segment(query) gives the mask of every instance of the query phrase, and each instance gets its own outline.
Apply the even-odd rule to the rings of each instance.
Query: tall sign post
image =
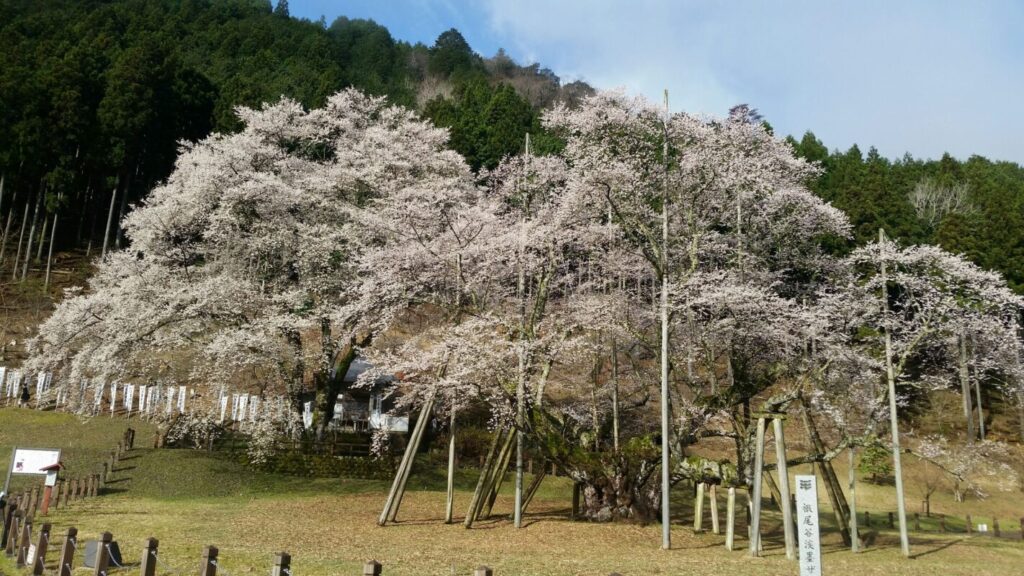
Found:
[[[796,475],[796,495],[798,528],[800,576],[821,576],[820,535],[816,478],[814,475]]]

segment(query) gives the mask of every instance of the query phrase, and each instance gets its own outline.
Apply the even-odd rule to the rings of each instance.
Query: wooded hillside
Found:
[[[525,132],[532,133],[535,153],[558,149],[559,141],[545,134],[539,123],[540,111],[558,101],[573,102],[593,91],[585,82],[562,83],[554,73],[537,65],[521,66],[501,51],[492,57],[478,56],[455,29],[442,33],[431,47],[395,40],[386,28],[371,21],[340,18],[331,23],[291,18],[285,1],[274,6],[267,0],[168,0],[56,1],[4,0],[0,4],[0,173],[3,178],[0,205],[4,260],[19,278],[27,275],[31,258],[41,262],[47,252],[83,249],[91,253],[124,244],[118,224],[123,214],[171,172],[180,141],[194,141],[213,131],[237,131],[235,105],[255,106],[287,94],[309,108],[321,106],[329,95],[349,85],[413,108],[451,131],[451,144],[475,169],[494,167],[502,157],[520,150]],[[872,149],[865,156],[858,147],[833,153],[810,132],[792,142],[801,156],[821,162],[826,170],[811,189],[851,215],[857,242],[863,242],[881,227],[908,243],[931,242],[964,254],[983,267],[1002,272],[1016,291],[1024,290],[1024,170],[1017,164],[980,158],[924,160],[909,156],[889,161]]]

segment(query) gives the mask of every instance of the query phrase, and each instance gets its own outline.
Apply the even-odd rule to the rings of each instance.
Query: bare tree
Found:
[[[934,178],[926,177],[920,180],[909,194],[908,198],[916,213],[917,217],[927,225],[929,229],[934,229],[947,214],[956,213],[967,214],[973,211],[973,207],[969,201],[969,187],[964,183],[957,183],[950,185],[943,185]]]

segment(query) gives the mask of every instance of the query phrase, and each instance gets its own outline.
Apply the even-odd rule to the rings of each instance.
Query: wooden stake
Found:
[[[33,561],[33,576],[43,576],[45,568],[45,557],[47,550],[50,536],[51,524],[45,523],[42,524],[36,546],[35,557]]]
[[[73,527],[69,527],[65,540],[62,547],[57,572],[58,576],[73,576],[73,560],[74,554],[77,544],[77,529]],[[144,574],[144,576],[155,576],[152,574]]]
[[[793,511],[790,505],[790,495],[788,469],[787,468],[785,443],[783,426],[784,422],[781,418],[773,418],[773,427],[775,438],[776,455],[779,479],[778,483],[781,495],[779,504],[783,513],[784,536],[787,559],[796,559],[796,541],[794,531]]]
[[[698,482],[696,488],[696,492],[694,507],[694,524],[693,528],[694,532],[699,533],[703,531],[703,508],[704,502],[705,482]]]
[[[210,545],[204,548],[202,558],[202,562],[200,570],[200,576],[216,576],[217,568],[217,564],[218,548],[214,546]]]
[[[712,524],[712,531],[715,535],[720,534],[719,516],[717,504],[717,484],[711,484],[709,488],[709,501]]]
[[[750,540],[749,551],[750,556],[755,557],[759,556],[761,502],[762,482],[764,459],[764,441],[766,422],[765,417],[759,417],[757,421],[754,472],[751,500]]]
[[[734,550],[735,527],[735,511],[736,491],[735,487],[729,487],[727,495],[726,530],[725,548],[730,551]]]
[[[156,566],[158,559],[158,550],[159,542],[157,538],[149,537],[145,541],[140,564],[140,572],[141,576],[156,576]]]

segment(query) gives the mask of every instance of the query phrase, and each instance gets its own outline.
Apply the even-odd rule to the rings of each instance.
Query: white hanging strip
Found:
[[[227,395],[222,395],[220,399],[220,418],[219,422],[222,423],[224,422],[229,399]]]
[[[173,387],[168,387],[167,391],[166,414],[171,414],[173,409],[174,405],[175,394],[177,389]]]
[[[110,410],[111,416],[112,418],[116,412],[117,406],[117,395],[118,385],[116,382],[111,384]]]
[[[132,406],[134,398],[135,386],[134,384],[127,384],[125,388],[124,407],[126,411],[128,419],[130,418],[132,411]]]
[[[178,411],[183,414],[185,413],[186,405],[186,400],[187,390],[186,386],[179,386],[178,391]]]

